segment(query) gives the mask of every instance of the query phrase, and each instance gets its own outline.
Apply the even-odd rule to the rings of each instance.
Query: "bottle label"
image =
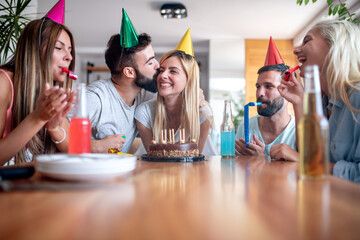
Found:
[[[235,130],[228,132],[221,132],[221,156],[235,156]]]
[[[69,140],[68,153],[71,154],[75,154],[90,153],[91,151],[91,124],[88,118],[72,118],[70,122],[69,136]]]

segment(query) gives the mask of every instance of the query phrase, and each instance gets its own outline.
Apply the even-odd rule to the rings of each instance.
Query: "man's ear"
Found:
[[[136,78],[136,73],[134,68],[132,67],[124,67],[123,70],[124,77],[125,76],[128,78]]]

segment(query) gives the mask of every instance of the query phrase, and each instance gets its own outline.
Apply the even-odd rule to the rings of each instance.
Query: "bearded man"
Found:
[[[107,79],[98,80],[94,82],[87,87],[88,112],[91,123],[92,132],[91,151],[99,153],[107,153],[109,148],[115,148],[127,154],[133,142],[138,133],[134,116],[136,107],[141,103],[149,100],[155,97],[157,92],[156,83],[156,79],[159,67],[159,63],[155,58],[155,54],[151,45],[151,37],[145,33],[138,35],[135,30],[124,8],[120,33],[112,36],[108,42],[105,54],[105,61],[111,72],[111,77]],[[202,90],[199,91],[200,107],[204,102],[204,96]]]
[[[122,8],[122,21],[120,34],[116,34],[110,37],[105,54],[105,61],[111,72],[111,77],[107,79],[98,80],[94,82],[87,87],[87,92],[88,112],[91,123],[92,136],[91,147],[91,152],[100,152],[107,153],[109,148],[116,148],[124,153],[128,152],[137,134],[136,124],[134,118],[135,109],[139,104],[155,97],[156,87],[155,78],[159,67],[159,63],[155,58],[155,54],[151,45],[151,37],[145,33],[138,35],[135,30],[126,12]]]
[[[92,125],[92,137],[91,148],[92,152],[107,152],[109,148],[116,148],[125,153],[129,151],[131,145],[137,134],[134,118],[135,109],[139,104],[155,97],[156,87],[155,78],[159,64],[155,57],[151,44],[151,38],[146,34],[140,34],[138,37],[138,44],[128,48],[120,46],[120,34],[115,34],[110,39],[108,43],[108,47],[105,53],[105,61],[111,72],[111,79],[106,79],[98,80],[94,82],[87,87],[87,95],[89,119]]]
[[[288,103],[280,94],[277,89],[277,86],[281,84],[281,76],[288,68],[284,63],[274,44],[270,38],[269,49],[264,66],[258,70],[258,77],[256,85],[256,94],[257,102],[262,102],[262,105],[257,106],[258,115],[249,119],[249,136],[253,138],[253,141],[250,141],[248,147],[246,147],[244,136],[244,131],[243,124],[239,125],[236,136],[236,155],[260,155],[270,156],[274,159],[275,154],[269,152],[286,151],[296,155],[296,141],[295,118],[288,113]],[[279,159],[293,160],[297,159],[296,156],[292,159],[281,154],[281,157],[275,157]]]

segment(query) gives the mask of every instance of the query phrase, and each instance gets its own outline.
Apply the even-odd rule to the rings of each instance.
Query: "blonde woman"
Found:
[[[302,45],[293,51],[302,65],[300,69],[300,76],[304,77],[305,67],[309,65],[318,65],[320,73],[320,83],[323,94],[324,112],[329,119],[330,143],[330,153],[331,171],[333,175],[349,180],[360,183],[360,27],[347,21],[324,21],[316,24],[305,36]],[[295,78],[291,78],[289,82],[283,81],[278,88],[283,97],[293,103],[295,112],[296,119],[302,118],[302,107],[303,89],[301,85]]]
[[[57,151],[67,152],[67,139],[68,123],[65,117],[70,110],[75,95],[68,90],[63,90],[62,86],[71,87],[71,80],[66,81],[66,74],[62,72],[63,66],[73,71],[75,54],[73,37],[68,28],[47,18],[31,21],[24,29],[19,39],[14,57],[7,63],[0,67],[0,153],[0,166],[6,163],[15,163],[11,159],[18,163],[32,161],[32,156],[44,153],[53,153]],[[58,86],[54,86],[56,82]]]
[[[199,67],[194,57],[179,50],[174,50],[167,53],[161,58],[159,74],[157,80],[158,95],[156,99],[153,99],[140,105],[137,109],[135,115],[136,123],[145,149],[148,149],[149,145],[153,139],[160,143],[161,130],[166,129],[174,129],[176,141],[179,141],[179,130],[185,128],[187,140],[195,139],[198,144],[199,151],[202,152],[206,143],[212,122],[213,115],[210,106],[206,103],[199,109]]]

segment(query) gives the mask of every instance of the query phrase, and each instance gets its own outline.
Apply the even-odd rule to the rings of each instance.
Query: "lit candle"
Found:
[[[171,129],[172,135],[172,143],[175,144],[175,140],[174,129]]]
[[[251,102],[250,102],[244,106],[244,125],[245,139],[246,147],[248,147],[249,139],[249,106],[258,106],[262,104],[261,102],[255,102],[257,103]]]

